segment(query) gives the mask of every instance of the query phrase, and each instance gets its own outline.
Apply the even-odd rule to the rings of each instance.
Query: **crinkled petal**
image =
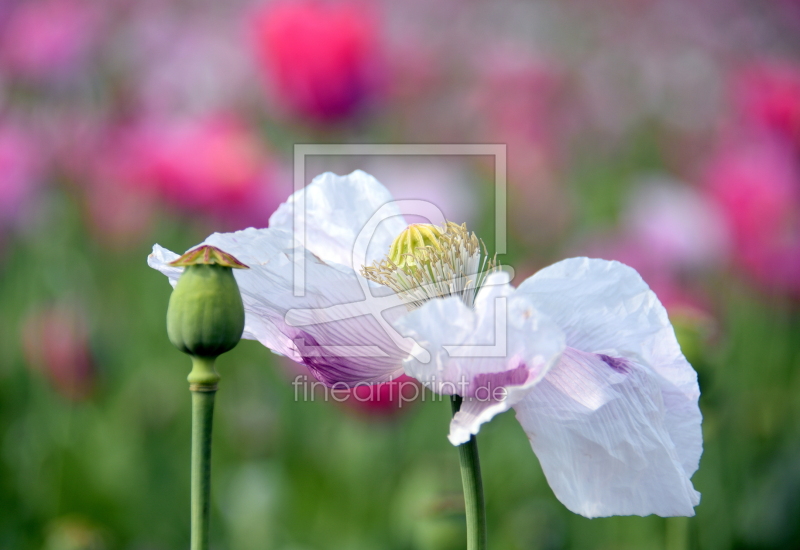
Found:
[[[566,332],[566,345],[579,350],[629,359],[650,369],[656,376],[666,410],[665,423],[686,473],[690,477],[697,470],[702,450],[701,414],[698,406],[699,390],[696,373],[683,356],[664,307],[635,270],[619,262],[585,258],[573,258],[559,262],[536,273],[521,284],[517,291],[531,297],[536,308],[549,317]]]
[[[461,409],[453,418],[449,438],[454,445],[462,444],[478,431],[481,425],[519,401],[531,387],[541,380],[557,360],[564,346],[564,336],[555,324],[537,311],[527,297],[515,295],[504,274],[496,274],[489,277],[477,297],[474,309],[469,308],[457,297],[432,300],[394,323],[400,332],[415,339],[418,344],[430,353],[431,360],[426,362],[412,356],[405,361],[405,371],[434,391],[445,394],[457,394],[464,397]]]
[[[560,501],[573,512],[589,517],[624,515],[692,516],[699,499],[681,462],[667,426],[668,411],[663,399],[660,377],[647,367],[631,360],[578,351],[568,346],[557,365],[514,407],[552,489]]]
[[[305,248],[326,262],[335,262],[358,270],[363,265],[368,265],[386,255],[393,240],[407,225],[388,190],[372,176],[358,169],[345,177],[328,172],[316,177],[309,185],[294,194],[274,212],[269,221],[270,228],[279,229],[294,234],[294,216],[305,226]],[[296,205],[305,199],[305,212],[294,213]],[[378,218],[373,217],[381,209],[382,222],[368,227],[370,221],[377,222]],[[360,245],[368,245],[365,251],[356,246],[357,239]]]
[[[231,254],[251,268],[246,270],[233,270],[243,296],[246,316],[244,337],[256,339],[269,348],[309,367],[314,375],[326,384],[351,386],[361,383],[378,383],[402,374],[402,361],[408,353],[411,343],[404,343],[387,322],[380,321],[381,312],[390,320],[399,315],[399,302],[391,302],[393,297],[365,300],[366,282],[353,271],[337,264],[328,264],[309,252],[299,249],[299,254],[305,254],[305,281],[304,296],[294,296],[293,281],[295,246],[291,233],[273,228],[256,230],[251,228],[237,233],[213,234],[205,242]],[[168,276],[174,286],[182,271],[165,264],[178,256],[156,245],[147,263]]]

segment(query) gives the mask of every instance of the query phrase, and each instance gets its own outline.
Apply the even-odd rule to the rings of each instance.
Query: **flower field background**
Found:
[[[215,232],[266,226],[273,210],[291,194],[294,143],[504,143],[508,152],[508,254],[497,259],[517,269],[517,282],[554,261],[577,254],[618,260],[635,267],[667,307],[685,354],[699,374],[705,450],[693,483],[703,496],[694,518],[618,517],[589,520],[571,513],[555,499],[512,412],[481,428],[480,441],[492,549],[784,549],[800,547],[800,117],[800,6],[789,0],[764,3],[715,0],[585,0],[393,2],[344,0],[336,2],[0,0],[0,549],[157,550],[188,546],[190,403],[186,379],[191,364],[166,339],[165,315],[171,287],[145,263],[154,241],[180,252]],[[401,402],[390,386],[357,390],[344,402],[299,399],[291,380],[305,372],[255,342],[245,341],[218,361],[221,380],[215,420],[212,547],[236,550],[396,549],[445,550],[463,548],[465,526],[457,452],[446,440],[451,407],[436,395]],[[397,198],[429,199],[456,223],[466,222],[492,249],[495,235],[494,170],[491,157],[317,157],[306,160],[306,180],[328,169],[343,174],[359,167],[380,179]]]

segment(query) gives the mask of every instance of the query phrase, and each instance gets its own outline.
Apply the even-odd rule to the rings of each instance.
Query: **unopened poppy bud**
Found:
[[[240,340],[244,329],[245,315],[241,295],[232,271],[233,268],[248,268],[232,256],[212,246],[205,245],[188,252],[169,265],[186,267],[170,298],[167,315],[167,330],[170,341],[180,350],[195,357],[213,358],[232,349]]]
[[[169,339],[177,348],[192,357],[192,369],[187,378],[192,396],[191,520],[191,549],[209,549],[211,449],[214,401],[220,377],[214,367],[216,357],[235,347],[241,338],[244,329],[245,315],[242,298],[232,268],[248,268],[231,255],[209,245],[203,245],[184,254],[168,265],[185,268],[170,298],[167,315],[167,328]]]

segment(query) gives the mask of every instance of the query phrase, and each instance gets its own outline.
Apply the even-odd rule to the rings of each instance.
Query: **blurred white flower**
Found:
[[[690,186],[665,176],[656,175],[641,179],[640,184],[630,196],[628,204],[624,211],[624,228],[629,238],[637,242],[649,255],[658,257],[661,265],[677,267],[694,268],[718,264],[726,259],[730,243],[725,221],[720,210],[709,198]]]

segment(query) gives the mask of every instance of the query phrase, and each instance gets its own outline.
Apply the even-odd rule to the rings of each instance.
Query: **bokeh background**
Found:
[[[582,254],[620,260],[637,268],[668,309],[687,356],[700,374],[705,452],[693,482],[703,496],[694,519],[620,517],[590,520],[571,514],[554,498],[519,426],[509,412],[483,428],[480,435],[492,549],[778,549],[800,547],[800,6],[795,0],[652,0],[422,1],[0,0],[0,549],[156,550],[188,547],[190,404],[185,378],[190,362],[167,342],[164,317],[171,287],[145,261],[154,241],[181,252],[215,231],[265,226],[273,209],[291,193],[293,143],[507,143],[509,253],[500,259],[524,277],[560,258]],[[214,445],[213,547],[232,550],[391,549],[446,550],[464,548],[464,518],[456,450],[446,442],[449,403],[429,399],[401,407],[386,397],[364,405],[295,401],[290,380],[299,371],[253,341],[222,357]],[[433,199],[453,221],[465,221],[490,245],[494,240],[492,158],[309,158],[306,174],[362,168],[380,177],[398,197]]]

